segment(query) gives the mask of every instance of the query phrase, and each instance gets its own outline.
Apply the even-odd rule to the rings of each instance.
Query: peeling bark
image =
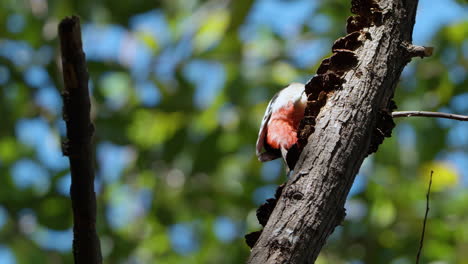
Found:
[[[365,157],[375,151],[384,138],[390,136],[394,124],[390,114],[395,107],[392,99],[397,82],[404,67],[414,56],[427,55],[419,49],[415,50],[410,46],[417,5],[417,0],[352,0],[350,9],[355,15],[349,18],[347,26],[348,35],[335,41],[332,49],[334,53],[330,58],[324,60],[318,70],[317,75],[306,84],[306,92],[308,96],[308,104],[299,132],[299,147],[303,149],[294,171],[283,190],[265,227],[252,250],[248,263],[262,264],[277,263],[314,263],[327,238],[343,220],[345,216],[344,204],[355,177]]]

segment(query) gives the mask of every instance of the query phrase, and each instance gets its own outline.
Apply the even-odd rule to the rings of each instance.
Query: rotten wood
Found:
[[[63,153],[70,159],[71,180],[70,195],[72,203],[74,225],[73,230],[74,235],[73,242],[73,253],[75,263],[84,263],[95,264],[102,263],[102,259],[99,240],[96,230],[96,198],[94,190],[94,174],[92,137],[94,130],[90,117],[90,109],[91,105],[88,87],[88,74],[86,66],[85,55],[82,49],[80,22],[78,16],[64,18],[59,25],[59,31],[64,87],[62,94],[64,104],[63,111],[63,117],[66,123],[67,133],[67,138],[63,145]]]
[[[336,41],[332,49],[334,53],[330,58],[324,60],[318,70],[317,75],[306,84],[306,92],[309,100],[299,132],[299,145],[303,150],[292,174],[282,192],[261,234],[255,244],[247,263],[253,264],[293,263],[297,264],[314,263],[326,241],[337,225],[341,224],[345,216],[344,204],[355,177],[365,157],[375,151],[384,138],[389,136],[394,125],[391,114],[395,106],[392,99],[397,82],[404,67],[415,55],[404,43],[410,43],[416,14],[417,1],[391,0],[352,0],[350,9],[355,15],[349,18],[347,28],[348,35]]]

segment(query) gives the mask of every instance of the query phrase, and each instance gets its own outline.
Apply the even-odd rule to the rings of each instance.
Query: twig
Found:
[[[423,223],[423,227],[421,236],[420,243],[418,251],[416,260],[416,264],[419,264],[420,255],[422,251],[425,233],[427,219],[428,217],[429,207],[429,203],[430,193],[432,181],[433,171],[431,171],[429,184],[426,196],[426,208],[425,215]]]
[[[393,118],[404,117],[418,116],[419,117],[430,117],[443,118],[456,120],[463,121],[468,121],[468,116],[446,113],[439,112],[419,111],[399,111],[395,112],[392,112],[392,116]]]
[[[74,227],[73,252],[75,263],[79,264],[83,263],[98,264],[102,263],[102,259],[99,240],[96,230],[96,199],[94,191],[94,175],[92,138],[94,127],[90,119],[90,102],[88,86],[88,76],[81,38],[80,21],[77,16],[63,18],[59,25],[59,32],[64,83],[63,99],[64,103],[63,112],[63,117],[66,123],[67,133],[67,139],[63,145],[63,154],[68,156],[70,161],[71,179],[70,195],[72,203]]]

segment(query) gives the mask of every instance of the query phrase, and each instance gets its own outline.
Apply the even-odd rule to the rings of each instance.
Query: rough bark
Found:
[[[304,147],[293,174],[289,179],[264,229],[252,250],[248,263],[262,264],[277,263],[314,263],[327,238],[345,217],[344,204],[355,177],[365,157],[376,150],[385,137],[389,136],[394,125],[390,114],[394,106],[392,99],[398,79],[404,67],[413,56],[420,56],[410,44],[418,0],[353,0],[351,10],[355,15],[349,18],[347,26],[348,35],[337,40],[332,48],[334,53],[329,59],[324,60],[318,70],[317,75],[306,84],[306,91],[309,101],[299,133],[299,141]]]
[[[64,90],[62,94],[64,103],[63,115],[67,129],[67,139],[63,145],[63,153],[69,157],[71,173],[71,184],[70,193],[72,203],[74,226],[73,252],[75,263],[88,263],[93,264],[102,263],[100,244],[96,229],[96,199],[94,189],[94,172],[92,138],[94,127],[90,119],[90,102],[88,86],[88,73],[86,68],[85,57],[82,47],[80,24],[78,16],[64,18],[59,25],[59,34],[61,47],[62,63],[64,82]]]

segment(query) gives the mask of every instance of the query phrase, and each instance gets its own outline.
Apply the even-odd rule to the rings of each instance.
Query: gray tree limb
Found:
[[[247,263],[254,264],[291,263],[314,263],[328,237],[344,218],[345,214],[344,204],[355,177],[365,157],[377,149],[384,137],[389,136],[394,125],[391,115],[394,105],[392,99],[397,82],[404,67],[414,56],[427,56],[430,52],[416,52],[411,43],[417,5],[417,0],[353,0],[351,10],[355,15],[349,18],[347,26],[348,35],[336,41],[333,47],[334,54],[328,59],[324,60],[318,70],[317,75],[306,84],[306,91],[309,101],[299,132],[299,142],[303,149],[292,176],[288,180],[266,225],[252,251]]]

